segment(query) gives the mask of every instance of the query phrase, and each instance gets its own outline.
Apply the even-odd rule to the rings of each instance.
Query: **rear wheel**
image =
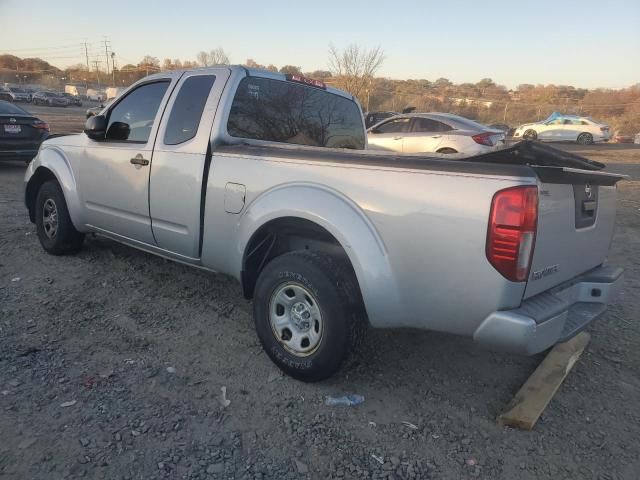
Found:
[[[589,133],[585,132],[580,134],[577,138],[576,142],[579,144],[584,145],[590,145],[594,143],[593,138],[593,136]]]
[[[447,147],[445,148],[440,149],[435,153],[448,154],[458,153],[458,151],[452,148]]]
[[[364,325],[364,311],[357,283],[347,261],[323,253],[304,250],[291,252],[275,258],[262,270],[257,281],[253,302],[255,326],[262,345],[270,358],[279,368],[292,377],[307,382],[322,380],[332,375],[340,366],[351,350],[354,343],[362,332],[358,327]]]
[[[536,140],[538,136],[536,131],[532,129],[529,129],[524,132],[523,137],[526,140]]]
[[[45,251],[54,255],[59,255],[78,252],[82,246],[84,235],[76,230],[71,221],[63,193],[57,181],[50,180],[42,184],[36,197],[35,214],[37,233],[41,244]]]

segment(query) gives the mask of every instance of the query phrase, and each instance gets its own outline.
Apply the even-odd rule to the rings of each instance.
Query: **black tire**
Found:
[[[440,149],[435,153],[448,154],[458,153],[458,151],[452,148],[447,147],[445,148]]]
[[[525,131],[522,138],[526,140],[536,140],[538,136],[536,131],[532,129],[529,129]]]
[[[577,137],[576,143],[578,144],[585,145],[590,145],[594,143],[593,137],[590,133],[584,132]]]
[[[363,333],[366,322],[360,292],[354,275],[348,262],[326,254],[307,250],[302,250],[284,254],[274,259],[264,267],[257,280],[253,302],[255,327],[263,347],[273,362],[288,375],[301,381],[314,382],[328,378],[337,371]],[[281,308],[283,317],[293,318],[293,311],[297,304],[292,297],[288,313],[277,302],[277,292],[286,292],[289,286],[310,293],[315,302],[303,293],[304,298],[317,307],[320,316],[319,339],[313,350],[303,354],[291,351],[286,344],[286,326],[280,337],[271,321],[271,312]],[[318,323],[313,312],[309,318],[312,325]],[[298,337],[306,334],[298,331]]]
[[[36,227],[39,240],[44,250],[53,255],[60,255],[74,253],[81,249],[84,239],[84,235],[76,230],[71,221],[63,193],[56,180],[47,180],[40,188],[36,197],[35,212]],[[55,216],[55,231],[52,231],[52,216]],[[55,208],[52,212],[51,205]]]

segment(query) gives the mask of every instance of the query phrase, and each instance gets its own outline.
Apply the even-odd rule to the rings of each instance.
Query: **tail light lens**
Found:
[[[487,146],[494,146],[494,142],[492,136],[493,138],[494,133],[486,132],[484,133],[483,133],[472,136],[472,138],[476,143]]]
[[[527,280],[529,273],[534,246],[537,227],[538,207],[538,190],[536,186],[521,186],[498,191],[493,197],[490,215],[486,249],[486,254],[489,261],[494,268],[510,281],[519,282]]]
[[[49,126],[47,123],[40,120],[37,120],[32,123],[32,125],[33,127],[39,129],[49,131]]]

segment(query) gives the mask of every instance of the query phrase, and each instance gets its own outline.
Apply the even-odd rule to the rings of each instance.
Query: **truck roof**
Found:
[[[283,81],[288,81],[287,74],[249,67],[241,65],[216,65],[216,66],[174,70],[170,73],[181,73],[197,71],[200,72],[206,72],[218,68],[229,68],[233,74],[233,72],[242,72],[247,76],[252,76],[266,78]],[[325,84],[325,91],[341,96],[350,100],[355,101],[355,98],[350,94],[344,91]],[[167,72],[160,72],[144,78],[146,79],[162,78]]]

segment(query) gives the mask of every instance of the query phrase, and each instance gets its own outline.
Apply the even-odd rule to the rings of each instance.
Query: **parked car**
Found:
[[[0,100],[4,101],[13,102],[13,97],[7,88],[0,86]]]
[[[522,139],[548,141],[566,141],[575,142],[579,144],[591,144],[595,142],[608,141],[611,137],[610,129],[609,125],[599,122],[590,117],[563,114],[555,112],[544,121],[521,125],[514,131],[514,138],[518,139]]]
[[[376,112],[370,112],[365,115],[365,127],[368,128],[386,119],[394,116],[399,114],[397,112],[383,111]]]
[[[303,77],[237,67],[214,67],[189,71],[170,71],[149,76],[134,84],[102,113],[87,120],[84,133],[47,139],[25,174],[25,203],[43,249],[55,256],[79,251],[86,233],[92,232],[178,262],[235,276],[252,302],[257,334],[268,356],[284,371],[300,380],[315,381],[328,377],[340,366],[367,321],[375,327],[409,327],[467,335],[483,346],[527,354],[540,352],[576,334],[601,314],[621,282],[622,270],[605,264],[615,221],[617,180],[627,177],[599,171],[604,165],[530,141],[481,156],[462,159],[364,151],[366,139],[362,113],[352,95]]]
[[[91,101],[102,102],[106,99],[106,94],[103,92],[92,89],[88,89],[87,92],[87,100]]]
[[[406,115],[399,115],[378,124],[368,130],[368,143],[370,149],[375,149],[409,153],[435,152],[440,153],[462,153],[466,155],[473,155],[487,152],[504,145],[505,137],[504,132],[491,129],[472,120],[456,115],[445,113],[417,113]]]
[[[615,136],[613,140],[616,143],[634,143],[634,136],[632,135],[627,135],[619,134]]]
[[[34,94],[32,98],[32,103],[35,105],[43,105],[65,107],[69,105],[69,101],[63,96],[54,92],[42,91]]]
[[[73,95],[69,93],[64,92],[60,94],[69,101],[69,105],[80,106],[82,106],[82,102],[81,98],[77,95]]]
[[[512,137],[515,131],[515,128],[509,126],[509,125],[502,123],[495,123],[488,125],[489,129],[502,131],[504,132],[506,137]]]
[[[93,116],[97,115],[103,110],[112,103],[114,99],[110,99],[106,101],[101,103],[97,106],[89,108],[86,111],[86,117],[87,119]]]
[[[13,102],[27,102],[31,101],[31,95],[25,90],[19,87],[9,87],[6,89],[11,97]]]
[[[12,103],[0,100],[0,159],[21,159],[27,162],[31,161],[36,155],[41,143],[49,136],[49,126],[44,122],[25,110]]]

